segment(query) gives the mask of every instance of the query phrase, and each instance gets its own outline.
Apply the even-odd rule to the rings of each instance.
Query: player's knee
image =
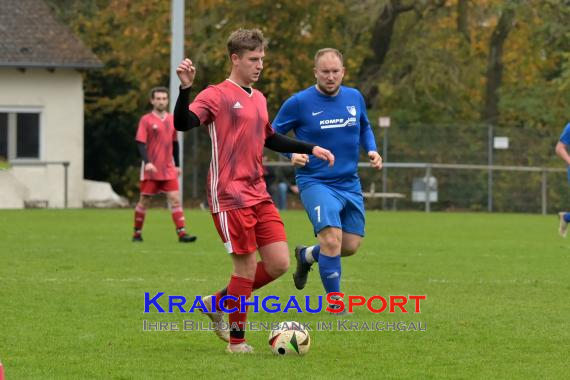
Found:
[[[274,278],[278,278],[287,272],[289,265],[290,261],[288,256],[275,256],[272,260],[268,262],[264,262],[265,268],[269,275]]]
[[[242,262],[237,265],[234,262],[234,272],[237,276],[249,279],[254,279],[256,271],[257,265],[256,261],[254,260],[255,261],[246,262]]]
[[[327,234],[327,235],[320,237],[319,241],[320,239],[321,250],[332,253],[341,251],[341,240],[336,235],[332,234]]]
[[[352,256],[356,254],[360,246],[360,241],[355,241],[357,242],[353,242],[347,243],[343,242],[342,250],[341,251],[341,255],[345,257],[350,256]]]
[[[341,256],[346,257],[355,255],[357,253],[357,249],[342,249],[341,252]]]
[[[139,200],[139,205],[143,207],[143,208],[147,208],[150,207],[151,199],[151,197],[147,196],[141,196]]]

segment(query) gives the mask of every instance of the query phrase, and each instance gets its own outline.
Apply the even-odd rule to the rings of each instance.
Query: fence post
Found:
[[[542,215],[546,215],[547,211],[547,172],[543,168],[542,173],[542,187],[541,185],[542,193]]]
[[[488,167],[489,165],[488,172],[488,212],[493,212],[493,172],[492,168],[493,164],[493,125],[489,123],[488,130]]]
[[[386,128],[381,128],[384,130],[383,139],[383,162],[387,162],[388,160],[388,132],[389,128],[385,127]],[[382,192],[386,193],[387,191],[387,170],[388,170],[385,166],[382,170]],[[382,209],[385,210],[387,206],[387,199],[383,197],[382,202]]]
[[[62,164],[64,168],[64,208],[67,208],[68,206],[68,168],[70,164],[69,160],[64,162],[62,162]]]
[[[431,167],[429,164],[426,168],[425,187],[425,198],[426,196],[425,205],[425,212],[430,212],[430,185],[431,171]]]

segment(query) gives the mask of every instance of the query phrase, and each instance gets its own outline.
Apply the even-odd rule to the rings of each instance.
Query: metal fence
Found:
[[[398,209],[411,210],[460,210],[469,211],[549,213],[564,209],[570,204],[568,183],[563,164],[554,153],[554,147],[558,139],[558,133],[553,132],[553,128],[524,125],[503,126],[468,123],[393,125],[388,128],[374,128],[377,143],[385,162],[383,171],[370,170],[368,162],[362,162],[359,167],[363,191],[369,191],[372,183],[377,192],[403,194],[404,198],[396,200]],[[205,179],[209,165],[210,147],[205,135],[194,134],[191,139],[192,149],[187,149],[190,167],[186,183],[188,198],[203,199]],[[437,201],[431,202],[432,195],[430,187],[424,188],[423,201],[418,201],[417,190],[413,192],[414,185],[432,178],[437,182]],[[293,169],[288,161],[276,161],[280,155],[270,155],[274,160],[266,165],[280,167],[290,182],[294,181]],[[390,209],[392,201],[380,198],[367,198],[368,208]],[[497,145],[497,140],[504,142],[508,139],[508,145]]]
[[[490,165],[423,163],[385,163],[382,172],[371,169],[368,162],[360,162],[359,167],[363,191],[367,191],[374,182],[374,189],[382,189],[382,193],[399,193],[404,195],[404,199],[399,199],[397,208],[401,210],[448,211],[485,211],[541,213],[545,214],[565,209],[565,200],[568,189],[565,169],[559,168]],[[414,201],[414,180],[423,180],[427,186],[431,178],[436,179],[437,187],[424,186],[422,201]],[[367,199],[368,208],[392,209],[388,199]],[[270,167],[280,167],[288,172],[293,170],[289,162],[278,161],[265,163]],[[437,191],[437,201],[433,201],[434,197],[433,191]]]

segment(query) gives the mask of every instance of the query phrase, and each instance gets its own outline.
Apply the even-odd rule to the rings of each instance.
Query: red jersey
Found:
[[[144,170],[144,161],[141,166],[141,171],[140,180],[170,180],[178,178],[173,157],[173,141],[177,141],[177,137],[172,115],[167,112],[163,120],[154,111],[146,114],[140,119],[136,136],[136,141],[146,144],[147,156],[150,162],[154,164],[157,169],[157,173],[151,173]]]
[[[198,94],[194,101],[190,104],[189,109],[197,115],[202,125],[207,125],[212,143],[212,155],[207,182],[208,200],[212,214],[233,209],[249,207],[271,198],[267,191],[263,175],[263,168],[262,161],[265,139],[275,133],[269,122],[265,97],[261,92],[253,89],[251,94],[231,80],[227,79],[223,82],[207,88]]]

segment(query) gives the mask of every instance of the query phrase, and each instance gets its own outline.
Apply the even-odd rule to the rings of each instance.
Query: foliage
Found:
[[[344,53],[347,70],[346,83],[359,87],[375,87],[379,94],[369,111],[373,124],[379,114],[392,116],[394,128],[409,128],[409,140],[391,140],[390,146],[401,161],[416,161],[418,142],[428,141],[433,125],[457,125],[453,133],[438,140],[439,144],[423,144],[422,149],[423,160],[445,162],[456,159],[447,154],[453,144],[462,144],[467,155],[486,151],[486,141],[470,143],[470,136],[479,134],[481,113],[486,101],[487,66],[492,35],[505,9],[513,12],[513,24],[506,39],[502,59],[502,78],[499,84],[497,126],[506,130],[506,135],[521,135],[520,131],[530,131],[529,138],[519,142],[528,148],[524,159],[518,160],[513,154],[510,164],[558,165],[552,154],[552,145],[565,122],[570,104],[570,26],[570,9],[566,0],[515,2],[507,0],[455,0],[311,1],[296,0],[286,1],[247,0],[238,2],[221,0],[186,1],[186,52],[199,69],[195,90],[224,79],[229,71],[225,42],[229,33],[239,27],[261,29],[269,40],[263,76],[256,86],[266,94],[271,118],[285,98],[313,83],[312,56],[317,49],[327,46],[339,48]],[[86,73],[86,175],[92,178],[112,180],[114,186],[123,193],[137,193],[127,177],[139,160],[132,140],[139,116],[148,109],[148,91],[152,86],[169,84],[170,2],[161,0],[136,1],[120,0],[50,0],[63,20],[69,24],[106,64],[104,70]],[[394,24],[386,56],[378,63],[378,75],[359,77],[373,57],[373,30],[384,11],[401,10]],[[186,174],[193,172],[203,177],[209,156],[209,141],[204,130],[186,136],[185,152]],[[460,26],[459,1],[464,5]]]

